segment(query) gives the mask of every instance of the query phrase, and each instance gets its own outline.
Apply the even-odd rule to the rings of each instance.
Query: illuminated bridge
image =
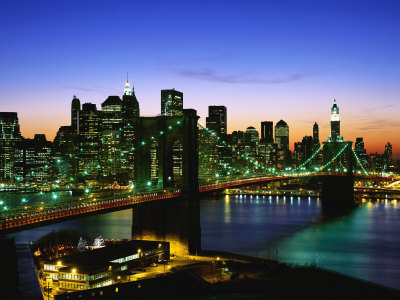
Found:
[[[132,208],[135,205],[146,202],[181,197],[182,193],[180,189],[167,189],[159,191],[153,191],[145,193],[137,193],[129,195],[120,195],[108,197],[93,202],[89,197],[87,201],[77,201],[79,200],[61,202],[61,205],[31,212],[27,212],[22,208],[19,213],[5,217],[0,220],[0,231],[6,234],[10,233],[61,222],[76,218]],[[223,180],[210,184],[199,186],[199,193],[205,193],[230,188],[244,186],[251,184],[287,180],[299,178],[337,176],[337,174],[323,173],[318,174],[275,176],[264,176],[235,179],[224,181]],[[400,193],[400,191],[386,188],[368,187],[355,187],[355,191],[366,192]],[[362,175],[355,175],[355,179],[382,179],[382,177]]]
[[[288,168],[280,171],[263,164],[243,150],[230,144],[225,140],[197,123],[198,119],[195,110],[184,110],[184,115],[171,117],[161,116],[140,118],[138,142],[135,146],[135,185],[123,190],[84,188],[77,197],[67,187],[63,193],[35,193],[13,202],[1,200],[0,233],[7,234],[77,218],[136,207],[133,211],[133,238],[173,241],[171,248],[184,253],[191,253],[200,248],[200,220],[198,195],[228,188],[286,180],[315,178],[328,182],[326,190],[336,192],[335,184],[348,184],[347,193],[353,195],[354,179],[357,183],[354,190],[362,192],[385,192],[396,184],[388,187],[363,185],[367,182],[379,182],[386,181],[388,186],[392,179],[369,174],[365,169],[349,143],[338,143],[323,163],[317,159],[324,150],[321,146],[307,160],[293,168]],[[182,222],[177,225],[169,224],[168,218]],[[222,157],[230,157],[229,163],[220,158],[222,152]],[[353,165],[358,166],[358,170],[353,176]],[[187,246],[172,246],[175,242]]]

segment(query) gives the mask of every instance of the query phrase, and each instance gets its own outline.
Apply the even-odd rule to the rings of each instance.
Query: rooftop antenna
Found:
[[[127,72],[127,84],[128,82],[128,70]]]

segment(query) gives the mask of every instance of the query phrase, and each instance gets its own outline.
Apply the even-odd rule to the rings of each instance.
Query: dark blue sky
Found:
[[[157,114],[160,110],[160,89],[175,87],[184,93],[184,106],[197,109],[201,116],[205,117],[208,105],[221,104],[228,106],[228,131],[242,129],[252,125],[258,127],[261,120],[271,120],[276,122],[281,118],[288,122],[291,132],[291,144],[305,135],[310,135],[314,120],[320,124],[322,141],[328,134],[330,108],[333,98],[337,98],[341,113],[344,139],[354,140],[356,136],[364,136],[369,151],[383,151],[384,143],[391,141],[400,149],[399,125],[400,67],[400,1],[165,1],[33,1],[1,1],[0,6],[0,95],[1,111],[18,111],[24,136],[30,136],[35,132],[45,132],[51,139],[60,125],[68,124],[70,100],[75,93],[84,102],[95,102],[99,108],[108,95],[121,95],[127,70],[136,90],[143,116]]]

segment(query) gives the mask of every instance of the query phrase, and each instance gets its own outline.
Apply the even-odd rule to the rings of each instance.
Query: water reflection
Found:
[[[287,201],[282,197],[268,197],[268,201],[261,205],[251,202],[250,197],[240,196],[240,201],[229,201],[230,222],[217,222],[219,209],[227,212],[223,206],[215,210],[212,206],[222,206],[227,205],[222,201],[215,201],[203,200],[201,205],[202,243],[204,248],[224,250],[246,254],[275,258],[289,263],[314,265],[385,285],[400,289],[400,211],[396,200],[383,199],[373,202],[366,200],[363,206],[355,210],[350,214],[331,221],[322,223],[318,221],[321,211],[320,200],[311,198],[297,198],[297,201]],[[210,214],[211,209],[216,214]]]
[[[277,256],[282,261],[299,264],[311,264],[400,289],[400,211],[397,201],[384,199],[374,202],[366,200],[363,206],[355,210],[349,215],[327,222],[320,223],[321,208],[320,199],[310,198],[269,196],[263,197],[239,195],[201,200],[201,214],[202,248],[213,249],[274,258]],[[27,241],[34,240],[51,231],[66,228],[79,230],[92,237],[101,235],[105,238],[131,238],[132,213],[131,209],[102,215],[89,217],[26,231],[14,235],[18,241]]]

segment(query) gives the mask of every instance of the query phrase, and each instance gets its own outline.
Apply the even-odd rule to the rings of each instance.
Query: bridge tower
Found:
[[[142,240],[156,240],[170,242],[171,253],[180,254],[196,253],[200,248],[200,210],[198,194],[198,149],[197,138],[198,130],[197,123],[198,119],[197,112],[192,109],[184,109],[182,116],[169,116],[141,117],[139,121],[135,160],[135,184],[137,189],[152,189],[161,190],[171,188],[181,189],[182,195],[179,199],[160,200],[150,203],[143,203],[133,208],[132,238]],[[140,141],[151,141],[144,144]]]

